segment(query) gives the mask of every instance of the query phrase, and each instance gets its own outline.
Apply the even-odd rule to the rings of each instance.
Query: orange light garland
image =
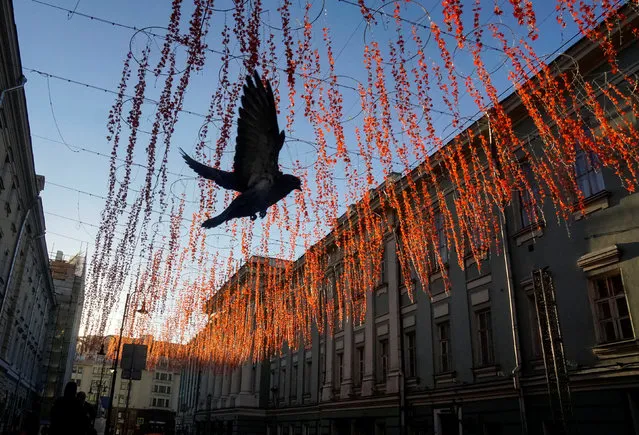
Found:
[[[119,89],[106,126],[112,149],[107,198],[88,280],[84,324],[84,335],[103,335],[119,297],[127,290],[133,294],[132,307],[144,304],[152,316],[132,315],[127,318],[126,335],[151,344],[150,362],[166,357],[177,363],[195,358],[204,364],[233,366],[247,360],[267,358],[280,352],[284,343],[294,349],[308,344],[314,331],[330,333],[345,322],[361,323],[365,318],[368,294],[377,286],[382,266],[382,245],[389,234],[394,236],[401,278],[412,298],[417,288],[429,292],[429,277],[437,270],[450,291],[447,262],[440,252],[441,236],[462,269],[469,254],[480,264],[488,249],[498,250],[499,215],[510,203],[514,190],[529,195],[532,213],[551,202],[560,221],[568,221],[576,208],[584,208],[584,198],[573,173],[578,147],[601,164],[613,168],[628,192],[636,190],[639,173],[637,78],[620,67],[618,32],[637,33],[636,4],[620,5],[609,0],[557,0],[554,15],[557,28],[573,27],[598,46],[616,80],[587,80],[580,74],[578,61],[561,57],[551,64],[532,47],[540,37],[537,16],[531,0],[509,0],[510,7],[482,9],[481,0],[475,0],[468,17],[460,0],[441,0],[440,9],[426,13],[427,25],[407,17],[411,0],[375,6],[373,1],[346,2],[335,7],[359,10],[366,30],[361,68],[341,59],[332,29],[325,20],[317,27],[311,2],[297,12],[290,0],[282,0],[277,8],[279,27],[265,23],[264,2],[233,0],[229,25],[211,0],[194,0],[187,32],[182,34],[185,15],[183,1],[174,0],[159,61],[152,65],[150,43],[137,58],[130,51],[125,58]],[[187,195],[168,197],[168,163],[174,150],[172,140],[190,81],[211,62],[219,62],[218,85],[211,97],[195,148],[197,158],[219,168],[233,146],[234,124],[244,75],[258,68],[273,84],[289,139],[302,130],[312,132],[316,159],[309,165],[292,155],[285,164],[303,181],[303,192],[272,207],[264,222],[234,221],[225,228],[236,242],[222,251],[218,236],[205,233],[198,224],[233,198],[205,180],[198,180],[199,196],[189,203]],[[131,204],[133,152],[141,146],[140,127],[148,80],[164,81],[150,135],[144,149],[147,171],[141,188]],[[534,124],[536,135],[526,138],[516,133],[516,121],[502,99],[498,82],[488,66],[489,52],[501,58],[524,114]],[[516,44],[505,35],[503,22],[507,18],[525,31]],[[209,50],[206,39],[214,19],[219,21],[220,46]],[[369,36],[390,17],[395,24],[387,41]],[[351,97],[361,111],[357,119],[347,119],[346,99]],[[346,86],[341,62],[348,63],[357,86]],[[179,69],[176,48],[186,48],[184,69]],[[475,72],[462,74],[459,65],[463,55]],[[210,149],[206,143],[215,119],[217,139]],[[127,226],[121,241],[113,237],[117,223]],[[442,134],[442,116],[453,132],[451,141]],[[135,92],[126,114],[125,93],[132,86]],[[469,118],[464,105],[473,105],[479,115]],[[123,154],[125,164],[119,170],[116,159]],[[535,152],[534,142],[543,145],[544,153]]]

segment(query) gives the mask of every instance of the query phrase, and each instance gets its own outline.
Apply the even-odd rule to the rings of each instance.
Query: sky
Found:
[[[130,46],[138,57],[147,40],[143,33],[87,17],[82,14],[137,28],[152,27],[153,32],[161,34],[169,19],[171,2],[155,0],[13,0],[24,74],[27,78],[26,91],[36,171],[47,179],[42,195],[47,229],[47,245],[50,252],[62,251],[69,256],[82,252],[91,254],[107,190],[110,145],[107,141],[107,119],[120,79],[124,58]],[[317,19],[313,27],[319,32],[324,25],[330,27],[340,80],[353,86],[365,77],[361,59],[364,44],[372,37],[379,38],[392,31],[392,19],[382,17],[375,28],[367,27],[357,6],[336,0],[314,1],[310,13]],[[216,87],[220,61],[211,55],[205,69],[194,77],[187,93],[184,108],[195,114],[182,113],[174,138],[169,163],[171,192],[176,198],[184,191],[188,202],[198,195],[197,183],[178,155],[178,146],[190,151],[195,147],[202,122],[201,114],[206,113],[210,97]],[[537,54],[549,54],[568,44],[575,32],[571,26],[561,33],[550,14],[555,2],[535,2],[541,36],[536,43]],[[282,152],[283,168],[296,159],[309,166],[316,160],[314,146],[291,140]],[[354,126],[361,116],[356,91],[345,91],[344,115],[348,136],[352,138],[351,118]],[[509,89],[503,58],[497,54],[487,61],[501,90]],[[219,47],[221,22],[232,19],[230,13],[215,12],[208,41],[210,47]],[[289,136],[313,141],[313,130],[299,117]],[[424,10],[414,2],[405,7],[407,16],[419,23],[427,22]],[[221,228],[211,240],[211,245],[223,250],[232,238]],[[141,131],[152,124],[154,105],[145,103]],[[451,133],[449,117],[441,116],[436,119],[440,134],[445,137]],[[513,39],[526,31],[504,18],[504,27]],[[472,64],[459,57],[455,62],[460,74],[472,74]],[[262,15],[265,22],[273,24],[275,34],[279,17],[276,12],[266,10]],[[293,23],[300,23],[302,3],[293,0]],[[149,96],[157,95],[163,85],[163,80],[149,83]],[[477,109],[468,103],[461,110],[466,115],[474,115]],[[160,41],[153,40],[151,58],[156,60]],[[144,163],[144,149],[136,151],[134,161]],[[437,14],[434,1],[422,3],[433,14]],[[134,185],[145,175],[134,167]],[[215,6],[222,9],[230,5],[230,1],[218,1]],[[483,2],[492,11],[493,0]],[[227,151],[225,163],[230,164],[231,153]],[[149,138],[141,132],[141,144]],[[506,9],[509,2],[501,0],[500,4]],[[208,139],[215,140],[215,127]],[[383,3],[367,0],[368,5]],[[391,6],[383,10],[392,14]],[[185,8],[193,7],[185,0]],[[280,116],[280,128],[285,124]]]

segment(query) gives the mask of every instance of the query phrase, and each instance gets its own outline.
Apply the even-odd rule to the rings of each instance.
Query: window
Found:
[[[311,393],[311,389],[312,367],[312,361],[311,359],[307,359],[305,363],[304,384],[304,392],[305,394],[309,394]]]
[[[354,381],[356,386],[361,386],[363,379],[365,367],[364,364],[364,346],[360,346],[356,348],[355,355],[356,355],[355,362],[356,360],[355,372],[355,376]]]
[[[77,385],[78,390],[80,389],[81,385],[81,381],[80,379],[76,379],[75,381]]]
[[[297,390],[298,368],[298,364],[296,361],[292,366],[292,372],[291,389],[290,394],[291,398],[296,398],[297,396]]]
[[[441,211],[437,211],[434,216],[434,221],[436,234],[437,244],[436,248],[440,256],[443,263],[448,263],[448,251],[446,237],[444,217]],[[433,258],[433,262],[434,266],[437,263],[436,258]]]
[[[388,372],[388,360],[389,352],[388,339],[384,338],[379,340],[378,345],[379,343],[379,362],[378,373],[379,375],[378,382],[385,382]]]
[[[325,382],[326,374],[326,361],[323,344],[320,350],[320,386],[323,386]]]
[[[416,369],[416,331],[410,331],[405,334],[405,343],[404,343],[406,352],[405,353],[405,366],[406,376],[410,378],[417,376]]]
[[[450,321],[444,321],[436,325],[437,339],[437,370],[439,373],[443,373],[451,371],[452,367],[450,343]]]
[[[279,397],[281,398],[285,398],[286,384],[286,368],[285,366],[280,368],[280,377],[279,382],[280,380],[279,391]]]
[[[525,228],[536,223],[538,219],[538,215],[535,209],[535,197],[537,196],[538,188],[535,182],[531,167],[528,165],[522,166],[522,171],[528,182],[531,190],[523,190],[519,191],[519,209],[521,229]]]
[[[587,152],[581,149],[577,149],[575,167],[577,184],[586,199],[604,190],[603,176],[601,170],[601,165],[597,155],[591,152]]]
[[[591,279],[591,284],[594,295],[593,303],[597,325],[598,339],[600,343],[608,343],[626,339],[630,339],[634,337],[627,303],[622,280],[619,270],[612,274]]]
[[[533,358],[540,358],[542,355],[541,349],[540,328],[539,321],[534,294],[535,293],[531,293],[527,294],[529,317],[530,322],[531,338],[532,341],[531,348]]]
[[[343,373],[344,353],[340,352],[336,354],[336,358],[335,385],[336,387],[340,385],[343,381]]]
[[[492,334],[491,313],[490,309],[484,309],[475,313],[476,331],[476,345],[477,349],[476,356],[476,362],[479,367],[490,365],[494,363],[493,338]]]
[[[380,284],[386,284],[387,282],[387,273],[386,250],[386,246],[384,241],[383,244],[381,256],[380,273]]]
[[[274,401],[277,397],[277,387],[275,381],[276,383],[276,373],[275,369],[271,369],[270,374],[270,380],[271,400]]]

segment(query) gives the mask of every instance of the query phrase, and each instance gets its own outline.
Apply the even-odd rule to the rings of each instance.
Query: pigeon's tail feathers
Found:
[[[212,218],[208,219],[202,223],[202,227],[206,229],[214,228],[220,225],[226,221],[226,217],[224,213],[221,214]]]
[[[213,181],[221,187],[230,190],[243,191],[242,187],[238,183],[236,175],[232,172],[228,172],[205,165],[191,158],[184,150],[180,148],[181,155],[189,167],[195,171],[199,175],[205,178]]]

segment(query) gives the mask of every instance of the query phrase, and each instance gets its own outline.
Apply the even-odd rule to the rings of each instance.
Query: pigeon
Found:
[[[264,85],[258,73],[254,72],[253,77],[247,75],[239,112],[233,172],[221,170],[199,163],[180,149],[182,156],[189,167],[202,177],[211,180],[224,189],[236,191],[240,193],[222,213],[203,222],[203,228],[214,228],[232,219],[249,216],[254,221],[258,215],[263,219],[266,215],[267,209],[285,197],[294,190],[301,190],[301,180],[294,175],[281,173],[278,163],[279,155],[285,139],[285,132],[279,130],[276,107],[273,92],[269,81]]]

